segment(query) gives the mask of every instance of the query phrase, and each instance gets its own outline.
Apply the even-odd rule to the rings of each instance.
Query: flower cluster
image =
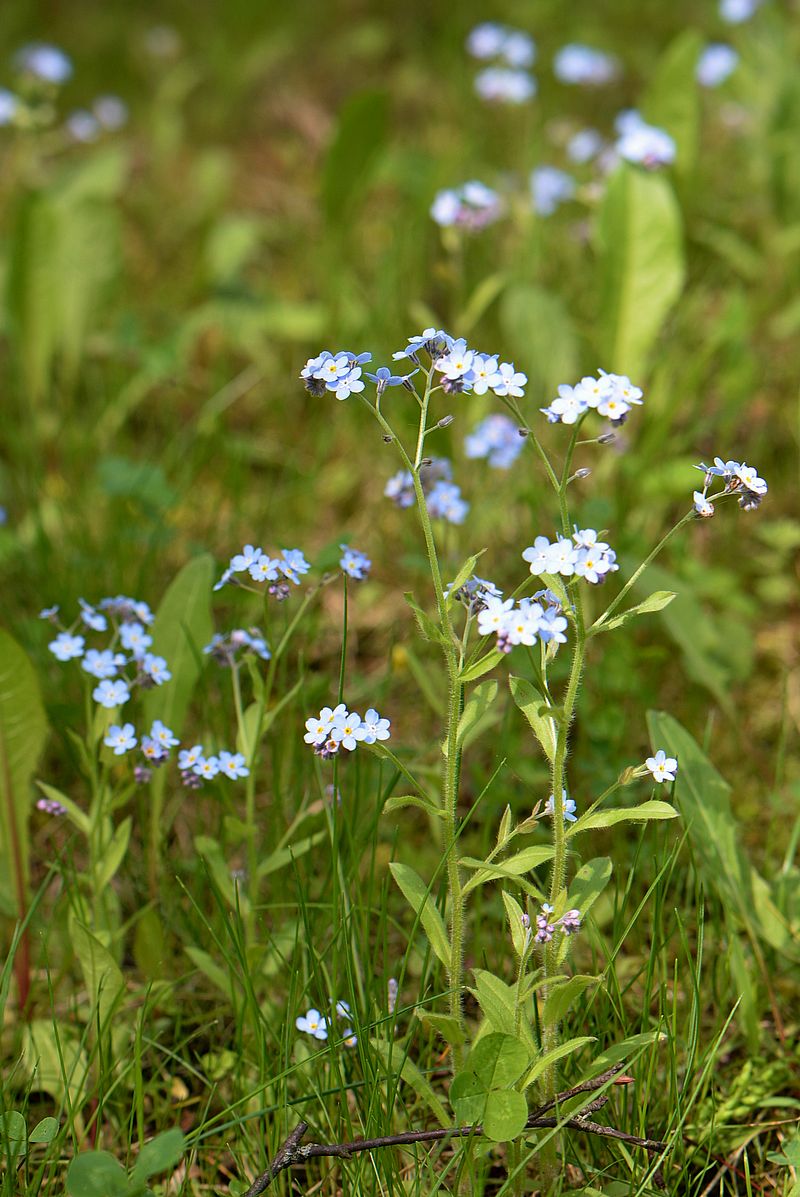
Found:
[[[390,739],[390,720],[381,717],[374,708],[368,709],[363,719],[357,712],[348,710],[346,704],[340,703],[335,707],[324,706],[317,717],[306,719],[304,741],[313,747],[315,753],[324,759],[328,759],[338,754],[341,748],[352,751],[361,743],[369,745]]]
[[[448,394],[467,392],[482,395],[490,391],[500,397],[523,397],[527,375],[516,371],[513,363],[499,361],[498,355],[486,354],[469,348],[464,339],[456,339],[443,330],[438,330],[431,327],[424,330],[422,334],[410,338],[406,348],[392,354],[395,360],[407,357],[419,363],[419,353],[422,349],[429,355],[434,370],[442,375],[441,389]]]
[[[234,629],[226,633],[215,633],[209,643],[203,647],[203,652],[211,657],[221,665],[231,667],[237,662],[237,654],[252,653],[264,660],[270,660],[271,654],[268,643],[257,628],[253,627],[249,629]]]
[[[595,529],[576,529],[571,539],[559,536],[552,544],[545,535],[536,537],[534,544],[523,551],[522,556],[529,565],[531,574],[535,576],[554,575],[582,577],[594,585],[604,582],[608,574],[618,570],[615,551],[606,543],[598,540]]]
[[[480,60],[498,59],[506,65],[513,68],[528,68],[535,62],[536,50],[534,41],[527,33],[492,22],[484,22],[473,29],[468,36],[466,43],[467,50],[474,57]]]
[[[650,772],[655,782],[660,783],[666,781],[673,782],[676,776],[678,765],[677,759],[666,755],[665,749],[658,749],[654,756],[648,757],[645,763],[646,767]]]
[[[557,596],[551,590],[544,590],[529,598],[523,598],[517,603],[511,598],[504,600],[501,593],[496,595],[481,592],[481,608],[478,613],[478,631],[480,635],[497,635],[496,648],[507,654],[517,645],[533,646],[538,641],[556,646],[566,642],[567,621],[562,612],[562,606]]]
[[[518,425],[504,414],[494,413],[482,420],[465,439],[464,444],[466,456],[471,459],[486,458],[490,466],[505,470],[510,468],[523,448],[524,438]]]
[[[503,214],[504,206],[499,194],[479,181],[472,180],[457,188],[443,190],[437,193],[430,210],[431,218],[442,227],[458,227],[473,232],[480,231],[495,222]]]
[[[142,784],[150,780],[153,768],[161,767],[169,760],[171,749],[179,746],[181,740],[160,720],[154,720],[148,735],[142,736],[140,744],[134,725],[129,722],[108,727],[103,743],[117,756],[124,756],[139,745],[143,762],[134,766],[134,778]],[[223,750],[217,755],[204,755],[202,744],[181,751],[178,756],[178,765],[184,785],[196,788],[205,780],[212,778],[218,774],[231,779],[248,776],[249,772],[243,754]]]
[[[419,475],[430,518],[442,519],[455,524],[462,524],[469,510],[469,504],[462,498],[460,489],[452,480],[452,465],[445,457],[424,460],[419,469]],[[384,489],[384,495],[392,500],[398,507],[405,508],[413,506],[416,500],[412,473],[407,470],[400,470],[388,480]]]
[[[581,915],[578,909],[570,909],[557,919],[551,919],[555,909],[548,903],[542,903],[541,912],[536,918],[537,931],[534,938],[536,943],[545,944],[551,942],[557,929],[561,930],[565,935],[575,934],[581,927]]]
[[[707,46],[701,54],[696,67],[696,77],[699,84],[707,88],[716,88],[726,81],[735,70],[739,61],[739,54],[729,45],[722,43],[715,43]]]
[[[733,494],[739,494],[739,506],[746,511],[755,510],[760,504],[769,489],[767,484],[754,467],[733,460],[725,461],[716,456],[712,467],[701,463],[696,467],[705,473],[703,490],[693,492],[695,510],[702,517],[712,517],[715,511],[714,502],[718,499]],[[723,489],[709,496],[708,492],[716,477],[723,481]]]
[[[297,1029],[321,1041],[326,1041],[334,1026],[334,1019],[325,1017],[315,1008],[310,1008],[304,1016],[297,1016],[295,1023]],[[334,1003],[335,1014],[349,1025],[352,1020],[349,1004],[344,1001],[340,1000]],[[353,1048],[357,1043],[357,1036],[349,1026],[342,1033],[342,1039],[346,1047]]]
[[[526,33],[491,22],[486,22],[473,29],[467,40],[467,49],[472,56],[482,61],[496,60],[496,64],[483,69],[475,78],[475,92],[484,100],[497,103],[522,104],[535,96],[537,90],[536,81],[528,70],[535,60],[536,48],[533,39]]]
[[[231,558],[228,566],[214,587],[215,591],[220,590],[240,574],[246,574],[255,582],[269,582],[268,593],[279,600],[285,599],[290,592],[287,582],[299,586],[301,577],[311,568],[300,549],[282,549],[280,558],[272,558],[259,547],[248,544],[243,547],[242,551]]]
[[[14,56],[13,64],[18,76],[18,93],[0,87],[0,127],[12,125],[25,129],[49,125],[55,117],[53,102],[55,90],[65,84],[73,76],[73,65],[69,57],[59,48],[51,44],[37,42],[24,45]],[[90,108],[79,109],[67,116],[63,128],[69,139],[82,143],[94,142],[105,132],[115,132],[127,124],[128,110],[124,102],[116,95],[101,95],[94,100]]]
[[[614,56],[586,45],[573,43],[566,45],[556,54],[553,64],[554,73],[561,82],[572,85],[596,86],[611,83],[619,75],[619,63]]]
[[[625,160],[652,170],[661,166],[670,165],[676,160],[677,148],[674,139],[664,129],[648,124],[636,110],[627,110],[617,117],[615,126],[618,136],[615,146],[617,154]]]
[[[600,377],[586,376],[575,386],[563,384],[558,387],[558,394],[548,407],[540,409],[551,423],[575,424],[590,408],[597,410],[598,414],[605,417],[615,426],[624,423],[632,407],[643,405],[642,390],[632,384],[627,376],[604,372],[601,368],[599,372]]]
[[[80,109],[73,112],[66,118],[65,125],[66,130],[72,139],[81,143],[89,143],[95,141],[105,132],[115,132],[124,127],[128,119],[128,108],[119,97],[112,95],[105,95],[97,98],[93,103],[91,109]]]
[[[362,581],[367,578],[372,565],[371,560],[362,552],[345,544],[340,544],[342,555],[339,562],[340,567],[346,576],[357,581]]]
[[[560,205],[574,198],[576,190],[575,180],[569,173],[550,165],[544,165],[533,170],[530,176],[531,197],[534,210],[539,216],[551,216]]]
[[[217,754],[205,754],[203,744],[198,744],[189,749],[182,749],[178,755],[178,762],[182,783],[189,788],[199,788],[204,780],[209,780],[219,775],[232,779],[249,776],[249,771],[243,754],[222,750]]]
[[[346,399],[353,393],[358,393],[364,390],[365,385],[361,377],[362,373],[361,366],[371,360],[371,353],[354,354],[345,350],[334,354],[324,349],[318,356],[308,359],[300,375],[308,391],[315,395],[321,395],[328,391],[334,393],[337,399],[342,400]]]
[[[493,582],[483,579],[477,575],[473,575],[454,592],[452,583],[444,590],[445,599],[452,597],[463,604],[471,613],[475,614],[484,609],[488,598],[502,598],[502,593]]]
[[[153,622],[153,614],[146,603],[122,595],[102,599],[96,607],[80,599],[80,614],[70,629],[62,629],[48,647],[58,661],[80,660],[82,669],[99,682],[91,694],[102,707],[113,709],[128,701],[134,685],[146,689],[162,685],[171,679],[171,674],[165,659],[149,651],[153,641],[146,628]],[[97,632],[109,631],[111,621],[112,638],[109,647],[101,649],[87,648],[85,636],[78,633],[77,628],[81,623],[85,629]],[[58,625],[58,606],[40,611],[40,617]],[[131,673],[122,673],[130,667]]]

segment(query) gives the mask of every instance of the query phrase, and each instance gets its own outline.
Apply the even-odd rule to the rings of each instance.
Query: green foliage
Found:
[[[675,173],[682,179],[689,179],[696,168],[700,130],[700,99],[696,76],[697,63],[703,46],[701,35],[694,29],[685,29],[667,48],[658,63],[644,95],[641,106],[644,117],[655,126],[665,129],[674,139],[677,149]]]
[[[456,1075],[451,1086],[450,1098],[460,1125],[482,1124],[484,1134],[491,1139],[499,1141],[516,1138],[523,1130],[528,1114],[527,1102],[523,1094],[513,1088],[527,1066],[529,1058],[526,1045],[510,1034],[493,1033],[480,1040],[469,1054],[464,1071]]]
[[[635,167],[621,165],[610,179],[602,204],[598,227],[598,246],[601,262],[600,319],[602,354],[612,370],[628,374],[633,378],[641,376],[656,339],[670,310],[681,293],[685,277],[682,223],[680,209],[668,182],[663,176],[648,174]]]
[[[0,912],[10,916],[23,917],[25,912],[29,867],[29,840],[28,825],[31,807],[31,780],[43,748],[46,734],[46,719],[36,674],[26,654],[7,632],[0,628]]]
[[[418,917],[424,929],[433,950],[441,962],[447,966],[450,959],[450,949],[448,935],[442,918],[434,903],[428,888],[416,872],[409,866],[395,861],[389,867],[396,883]]]
[[[186,1148],[184,1135],[178,1128],[160,1134],[143,1146],[130,1173],[126,1172],[113,1155],[105,1151],[90,1151],[79,1154],[71,1162],[67,1172],[66,1190],[70,1197],[145,1197],[153,1192],[145,1183],[150,1177],[172,1169],[180,1162]]]

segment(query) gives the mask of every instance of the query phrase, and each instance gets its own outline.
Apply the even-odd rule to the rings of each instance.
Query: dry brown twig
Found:
[[[243,1197],[260,1197],[280,1173],[296,1164],[320,1157],[348,1159],[357,1153],[389,1147],[436,1142],[450,1138],[461,1138],[483,1134],[481,1125],[405,1132],[400,1134],[334,1144],[302,1143],[309,1125],[301,1121],[288,1136],[267,1169],[255,1178]],[[601,1109],[608,1100],[608,1095],[602,1095],[587,1104],[581,1111],[563,1120],[553,1116],[545,1116],[548,1110],[580,1094],[595,1092],[607,1084],[619,1085],[632,1083],[633,1078],[620,1075],[623,1065],[619,1065],[594,1078],[557,1095],[550,1101],[532,1112],[526,1123],[525,1130],[561,1128],[617,1140],[631,1146],[639,1147],[653,1154],[659,1154],[667,1150],[667,1143],[632,1135],[588,1119],[587,1115]]]

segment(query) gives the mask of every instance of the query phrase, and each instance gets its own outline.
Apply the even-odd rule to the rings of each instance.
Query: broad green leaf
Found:
[[[578,1050],[587,1044],[596,1041],[594,1036],[581,1036],[561,1043],[554,1048],[545,1053],[539,1058],[525,1078],[523,1087],[526,1089],[548,1070],[547,1069],[558,1061]]]
[[[524,849],[500,862],[490,864],[468,857],[463,858],[461,863],[464,867],[477,870],[472,878],[465,883],[464,890],[465,894],[481,885],[493,880],[522,876],[552,858],[554,853],[553,847],[549,845],[535,845]]]
[[[394,880],[419,918],[427,936],[432,949],[441,962],[448,967],[450,963],[450,946],[444,922],[424,882],[410,866],[396,862],[389,865]]]
[[[696,81],[696,69],[703,43],[702,35],[695,29],[686,29],[671,42],[656,65],[641,103],[641,110],[646,120],[668,132],[675,140],[677,152],[674,170],[682,178],[690,177],[695,168],[699,143],[700,105],[699,87]]]
[[[510,690],[515,703],[525,716],[550,762],[554,761],[557,739],[558,728],[554,719],[545,712],[549,706],[543,694],[528,680],[517,676],[509,676]]]
[[[25,1028],[23,1042],[22,1062],[23,1070],[33,1092],[44,1092],[50,1095],[59,1103],[67,1103],[74,1109],[78,1107],[85,1096],[89,1065],[86,1053],[80,1045],[76,1032],[62,1022],[55,1022],[49,1019],[33,1019]]]
[[[408,1084],[426,1105],[442,1127],[446,1128],[451,1125],[451,1120],[443,1104],[427,1079],[413,1061],[407,1055],[402,1061],[400,1068],[400,1075],[403,1081]],[[399,1045],[375,1038],[370,1040],[371,1045],[380,1057],[391,1076],[396,1076],[398,1058],[402,1056],[402,1050]]]
[[[29,1136],[29,1142],[39,1144],[50,1144],[56,1137],[59,1130],[59,1124],[56,1118],[49,1116],[40,1120],[34,1127]]]
[[[423,1008],[417,1008],[415,1012],[416,1016],[423,1025],[430,1027],[446,1041],[452,1045],[459,1046],[465,1042],[466,1035],[458,1020],[454,1016],[429,1012]]]
[[[340,224],[351,204],[363,196],[376,159],[387,143],[387,129],[389,110],[388,94],[381,90],[370,89],[357,92],[347,99],[340,110],[333,142],[329,148],[322,175],[322,208],[330,224]]]
[[[496,679],[484,682],[477,686],[467,701],[459,721],[457,736],[459,749],[465,749],[482,731],[501,716],[494,705],[498,687]],[[447,756],[447,743],[446,738],[442,744],[443,755]]]
[[[633,607],[602,622],[594,625],[590,632],[609,631],[621,626],[637,616],[662,610],[668,606],[677,596],[676,592],[664,591],[655,591],[649,597]]]
[[[67,1171],[66,1180],[66,1190],[70,1197],[126,1197],[130,1190],[127,1174],[121,1165],[110,1153],[103,1151],[92,1151],[82,1153],[73,1158]]]
[[[569,888],[568,908],[575,908],[580,910],[582,917],[586,915],[605,888],[612,874],[612,863],[609,857],[591,858],[576,873]]]
[[[45,797],[62,805],[66,812],[66,818],[88,838],[91,828],[91,822],[87,814],[63,792],[44,782],[37,780],[36,784],[45,796]]]
[[[183,1156],[186,1146],[184,1134],[180,1129],[174,1128],[158,1135],[142,1147],[131,1174],[131,1179],[135,1182],[145,1180],[152,1176],[175,1168]]]
[[[478,1002],[485,1017],[491,1025],[492,1032],[502,1032],[508,1035],[515,1035],[516,992],[514,987],[510,986],[487,970],[474,969],[475,986],[472,991]]]
[[[601,264],[600,317],[602,355],[610,369],[627,374],[635,380],[643,374],[650,352],[668,314],[682,291],[685,275],[682,224],[680,210],[667,178],[663,175],[649,174],[633,166],[621,164],[610,178],[599,215],[598,236]]]
[[[598,810],[582,817],[570,827],[567,833],[568,837],[593,828],[607,828],[623,822],[672,819],[678,816],[678,811],[668,803],[660,800],[649,800],[635,807],[609,810]]]
[[[25,194],[18,202],[11,229],[10,244],[11,253],[7,278],[7,307],[15,344],[21,359],[25,387],[34,402],[39,401],[49,388],[50,374],[58,340],[58,324],[61,287],[55,272],[59,254],[59,219],[51,200],[43,191]]]
[[[151,631],[153,638],[152,652],[166,658],[172,677],[170,681],[147,692],[144,701],[146,722],[160,719],[180,737],[191,696],[204,662],[203,648],[210,641],[213,630],[210,603],[214,574],[214,563],[210,555],[205,554],[188,561],[170,585],[157,611]],[[164,776],[164,770],[155,777]]]
[[[46,730],[46,719],[36,675],[26,653],[5,630],[0,629],[0,912],[22,920],[26,912],[29,863],[28,823],[32,803],[31,780],[44,745]]]
[[[505,654],[498,650],[494,649],[481,657],[471,665],[466,667],[459,676],[459,681],[463,683],[471,682],[477,680],[492,669],[503,660],[505,659]]]
[[[233,1001],[233,979],[213,959],[207,952],[195,947],[186,947],[185,951],[197,969],[205,975],[229,1000]]]
[[[557,1024],[561,1022],[579,996],[588,988],[602,983],[602,978],[598,976],[576,974],[563,983],[557,985],[549,992],[544,1004],[542,1015],[543,1022],[547,1025]]]
[[[101,1034],[109,1028],[109,1021],[114,1013],[125,990],[125,983],[120,969],[107,949],[91,931],[73,914],[69,920],[69,936],[81,969],[92,1007],[91,1022],[98,1022]]]
[[[785,955],[800,960],[800,942],[773,901],[769,884],[752,865],[741,846],[741,832],[731,806],[730,787],[682,725],[665,713],[650,711],[647,716],[653,750],[661,748],[678,759],[679,769],[675,786],[675,793],[705,883],[715,889],[728,916],[734,915],[752,935],[763,940]]]
[[[502,896],[507,916],[514,949],[518,957],[522,958],[530,942],[531,934],[530,927],[525,927],[523,923],[524,912],[522,907],[511,894],[503,892]]]
[[[524,1128],[528,1115],[527,1104],[523,1095],[512,1088],[522,1074],[530,1059],[528,1047],[512,1034],[492,1033],[480,1039],[470,1051],[463,1071],[454,1078],[450,1090],[450,1099],[460,1125],[483,1125],[484,1135],[498,1141],[515,1138]]]
[[[24,1155],[27,1150],[27,1131],[25,1119],[19,1111],[11,1110],[0,1114],[0,1155],[5,1154],[11,1167],[16,1168],[17,1157]]]
[[[558,384],[577,375],[579,361],[578,340],[573,321],[561,296],[530,283],[521,282],[509,287],[503,296],[500,306],[500,324],[519,369],[523,369],[538,385],[543,394],[555,393]]]
[[[120,823],[115,830],[111,840],[103,852],[102,863],[98,871],[96,884],[101,891],[116,875],[127,851],[132,827],[132,817],[129,816]]]

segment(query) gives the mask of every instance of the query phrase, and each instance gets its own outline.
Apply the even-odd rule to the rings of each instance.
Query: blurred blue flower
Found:
[[[532,170],[530,178],[530,183],[533,206],[539,216],[551,216],[561,204],[572,199],[575,195],[576,185],[574,178],[565,171],[550,165],[545,165]]]
[[[619,75],[619,64],[614,56],[586,45],[573,43],[566,45],[559,50],[553,62],[553,69],[556,76],[561,82],[574,85],[603,85],[612,81]]]
[[[703,86],[709,88],[717,87],[727,80],[737,67],[739,60],[739,53],[728,45],[721,43],[715,43],[706,47],[698,61],[696,71],[697,80]]]
[[[24,46],[15,54],[14,61],[17,68],[47,83],[62,84],[72,76],[73,68],[71,61],[67,55],[57,47],[46,43],[34,42]]]

